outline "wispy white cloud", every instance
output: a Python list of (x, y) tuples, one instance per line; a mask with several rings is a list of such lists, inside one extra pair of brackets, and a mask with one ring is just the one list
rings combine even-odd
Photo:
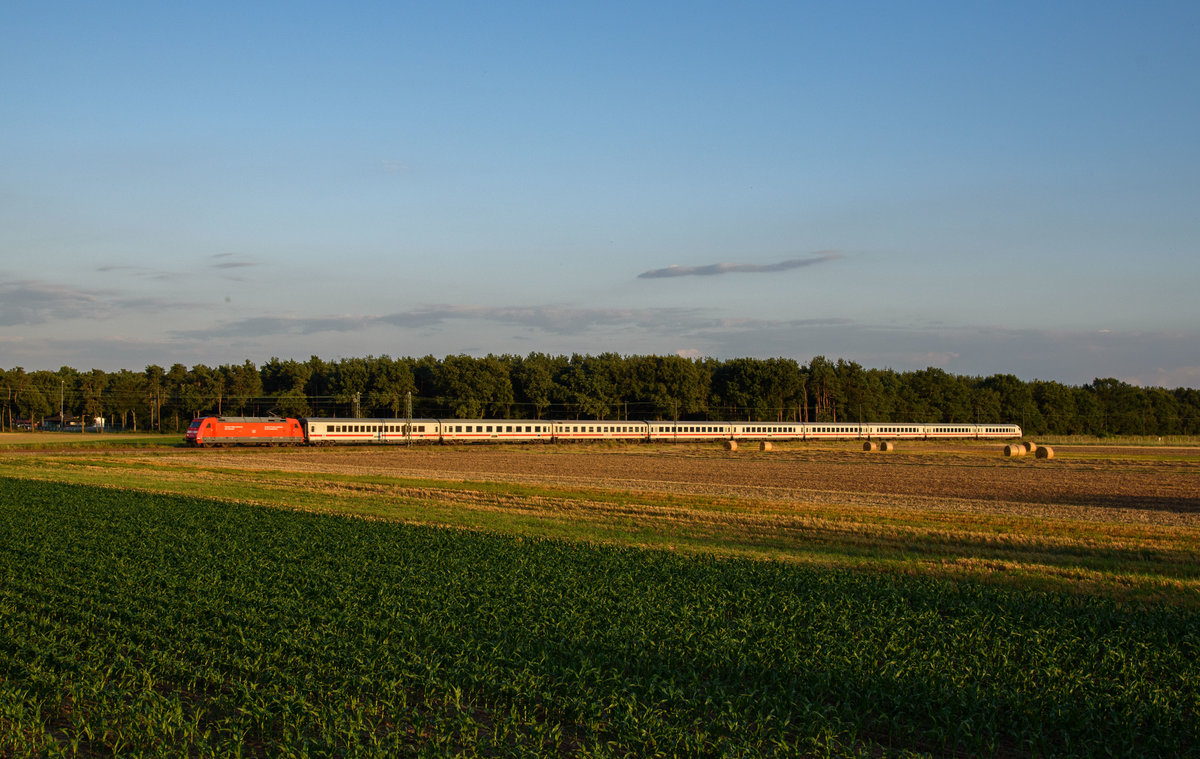
[(167, 311), (191, 308), (197, 304), (180, 299), (130, 296), (114, 290), (79, 288), (61, 284), (34, 280), (24, 280), (0, 283), (0, 326), (31, 326), (82, 318), (97, 320), (107, 319), (119, 314), (133, 314), (154, 315)]
[(666, 268), (650, 270), (639, 274), (638, 278), (644, 279), (667, 278), (691, 276), (714, 276), (735, 273), (762, 273), (777, 272), (806, 267), (841, 258), (842, 254), (832, 251), (827, 251), (805, 258), (791, 259), (771, 264), (753, 264), (721, 263), (698, 266), (686, 266), (672, 265)]
[(107, 299), (113, 293), (97, 290), (86, 290), (40, 281), (26, 280), (0, 283), (0, 326), (36, 325), (59, 319), (70, 319), (93, 315), (108, 310)]
[(222, 270), (251, 267), (259, 265), (257, 263), (249, 260), (240, 260), (234, 257), (233, 253), (224, 253), (220, 254), (215, 254), (211, 258), (216, 262), (209, 264), (209, 268)]
[(701, 309), (669, 308), (646, 309), (594, 308), (575, 308), (556, 306), (505, 307), (441, 304), (381, 315), (351, 315), (308, 317), (254, 317), (226, 322), (211, 327), (176, 331), (176, 336), (188, 338), (252, 337), (279, 334), (309, 334), (350, 332), (380, 325), (411, 329), (423, 328), (454, 322), (478, 322), (526, 327), (552, 334), (581, 335), (600, 329), (620, 327), (682, 331), (719, 326), (723, 320), (706, 315)]

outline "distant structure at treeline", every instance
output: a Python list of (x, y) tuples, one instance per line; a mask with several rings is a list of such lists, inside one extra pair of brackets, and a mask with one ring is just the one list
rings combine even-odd
[(240, 365), (147, 367), (142, 371), (79, 371), (65, 366), (57, 371), (0, 370), (0, 429), (43, 428), (47, 420), (73, 416), (104, 418), (108, 429), (182, 431), (193, 417), (210, 414), (345, 417), (371, 416), (445, 418), (480, 418), (879, 422), (900, 421), (939, 423), (1016, 423), (1029, 435), (1062, 434), (1121, 435), (1200, 435), (1200, 389), (1141, 388), (1109, 377), (1079, 387), (1048, 381), (1024, 381), (1010, 374), (975, 377), (956, 376), (936, 368), (901, 372), (890, 369), (866, 369), (856, 363), (816, 356), (806, 365), (791, 359), (692, 359), (674, 356), (573, 355), (569, 357), (532, 353), (526, 356), (502, 355), (407, 358), (375, 357), (300, 361), (272, 358), (259, 367), (248, 361)]

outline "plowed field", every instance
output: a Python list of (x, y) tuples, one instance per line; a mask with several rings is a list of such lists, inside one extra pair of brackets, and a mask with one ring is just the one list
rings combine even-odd
[(566, 486), (625, 489), (642, 492), (687, 493), (776, 501), (827, 502), (1006, 512), (1017, 509), (1033, 515), (1112, 519), (1131, 522), (1200, 525), (1200, 448), (1056, 447), (1055, 459), (1005, 458), (999, 445), (905, 442), (900, 451), (866, 453), (847, 444), (794, 445), (763, 453), (755, 448), (729, 452), (714, 446), (543, 446), (494, 448), (477, 446), (186, 452), (185, 457), (201, 456), (205, 463), (247, 468)]

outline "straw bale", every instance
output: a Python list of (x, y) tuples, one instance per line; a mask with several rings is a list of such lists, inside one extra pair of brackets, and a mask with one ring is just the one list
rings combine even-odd
[(1035, 442), (1029, 441), (1025, 441), (1024, 445), (1028, 453), (1034, 453), (1038, 450), (1038, 446)]
[(891, 441), (883, 441), (880, 445), (880, 450), (887, 452), (894, 451), (896, 448), (896, 444)]
[(724, 444), (725, 450), (730, 451), (736, 451), (738, 447), (736, 440), (727, 440)]
[(1010, 444), (1005, 446), (1004, 451), (1004, 455), (1010, 457), (1016, 457), (1025, 455), (1027, 452), (1023, 444)]
[(1036, 457), (1040, 459), (1049, 459), (1054, 457), (1054, 450), (1048, 446), (1042, 445), (1037, 448), (1036, 453)]
[(774, 448), (770, 441), (764, 441), (760, 443), (760, 451), (770, 451)]
[(863, 450), (867, 452), (872, 452), (878, 449), (878, 444), (874, 441), (866, 441), (863, 445)]

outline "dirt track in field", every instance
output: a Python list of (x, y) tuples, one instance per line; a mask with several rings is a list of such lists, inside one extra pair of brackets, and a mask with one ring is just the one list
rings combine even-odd
[(834, 446), (792, 444), (766, 453), (753, 448), (729, 453), (716, 446), (574, 445), (489, 448), (483, 446), (225, 451), (190, 451), (183, 455), (204, 457), (204, 464), (235, 467), (458, 480), (496, 481), (671, 493), (688, 493), (782, 501), (904, 504), (952, 508), (965, 502), (1002, 512), (1021, 505), (1048, 516), (1074, 512), (1080, 507), (1127, 512), (1132, 521), (1200, 523), (1200, 449), (1087, 447), (1076, 450), (1058, 448), (1054, 460), (1006, 459), (998, 445), (911, 442), (895, 453), (866, 453), (847, 444)]

